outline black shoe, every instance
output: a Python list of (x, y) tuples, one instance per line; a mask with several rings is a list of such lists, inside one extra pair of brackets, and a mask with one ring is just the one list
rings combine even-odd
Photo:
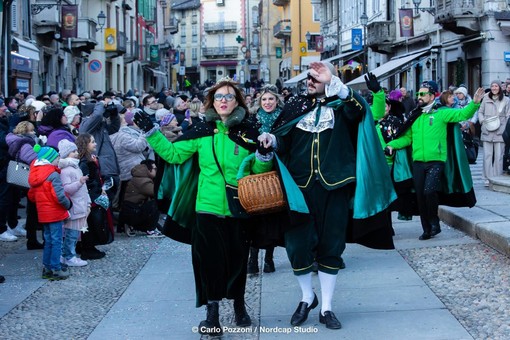
[(81, 259), (84, 260), (92, 260), (99, 259), (103, 258), (106, 254), (105, 252), (100, 251), (94, 247), (90, 248), (82, 248), (81, 253)]
[(431, 238), (431, 233), (427, 232), (424, 232), (419, 238), (419, 240), (427, 240)]
[(340, 329), (342, 326), (338, 319), (336, 317), (334, 313), (330, 311), (326, 311), (323, 316), (321, 312), (319, 315), (319, 322), (326, 325), (326, 328), (331, 329)]
[(31, 250), (44, 249), (44, 244), (41, 243), (36, 240), (37, 241), (27, 241), (27, 250)]
[(291, 325), (295, 326), (299, 326), (307, 320), (310, 310), (314, 309), (318, 304), (318, 300), (316, 295), (314, 293), (314, 298), (312, 304), (308, 307), (308, 303), (301, 301), (298, 306), (291, 319)]
[(0, 283), (1, 283), (5, 282), (5, 277), (0, 275)]
[(270, 273), (275, 272), (275, 267), (273, 259), (265, 259), (264, 263), (264, 267), (263, 269), (264, 273)]
[(219, 306), (218, 302), (212, 302), (207, 304), (207, 314), (206, 319), (200, 322), (198, 329), (199, 333), (212, 336), (219, 336), (223, 334), (222, 328), (219, 322)]
[(431, 235), (432, 237), (440, 233), (441, 233), (441, 229), (439, 225), (435, 226), (432, 226), (431, 233)]
[(345, 269), (346, 267), (345, 263), (343, 259), (344, 258), (340, 258), (341, 262), (339, 267), (340, 271), (341, 269)]
[(246, 310), (245, 305), (244, 299), (238, 299), (240, 300), (235, 299), (234, 301), (234, 305), (235, 321), (236, 325), (240, 327), (246, 327), (251, 325), (251, 319)]

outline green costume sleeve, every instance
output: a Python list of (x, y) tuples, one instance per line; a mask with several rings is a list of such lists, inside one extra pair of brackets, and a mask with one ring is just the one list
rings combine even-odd
[(468, 119), (472, 117), (476, 111), (480, 107), (480, 103), (476, 104), (472, 100), (467, 106), (461, 109), (445, 108), (437, 112), (442, 114), (440, 116), (443, 121), (452, 123), (456, 122), (460, 122)]
[(164, 135), (159, 131), (158, 131), (147, 137), (147, 141), (158, 155), (167, 162), (173, 164), (182, 164), (191, 157), (197, 150), (198, 146), (197, 139), (193, 139), (185, 140), (174, 143), (168, 141)]
[(385, 98), (386, 100), (385, 94), (383, 90), (381, 90), (376, 93), (373, 93), (373, 101), (371, 106), (370, 107), (373, 117), (374, 120), (377, 121), (384, 117), (386, 109), (386, 103)]
[(408, 129), (407, 129), (405, 133), (400, 137), (387, 143), (388, 146), (390, 146), (395, 149), (402, 149), (412, 144), (412, 129), (410, 128)]

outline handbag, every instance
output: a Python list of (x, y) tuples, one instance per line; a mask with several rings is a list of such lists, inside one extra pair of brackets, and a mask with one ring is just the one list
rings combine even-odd
[(9, 184), (24, 188), (30, 188), (28, 181), (30, 166), (24, 163), (14, 160), (10, 160), (8, 165), (7, 172), (6, 180)]
[(248, 214), (242, 206), (240, 200), (239, 201), (238, 187), (231, 185), (227, 183), (224, 175), (219, 163), (215, 152), (214, 141), (214, 135), (212, 141), (212, 145), (213, 155), (219, 171), (223, 178), (225, 183), (225, 189), (228, 206), (231, 213), (234, 218), (248, 218), (249, 216)]
[(492, 116), (485, 119), (484, 124), (486, 127), (487, 131), (492, 132), (498, 130), (501, 124), (499, 116)]

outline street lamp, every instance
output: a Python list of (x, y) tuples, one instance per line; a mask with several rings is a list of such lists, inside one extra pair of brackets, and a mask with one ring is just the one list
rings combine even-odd
[(307, 31), (305, 35), (305, 38), (307, 42), (307, 49), (309, 49), (310, 39), (311, 39), (311, 35), (309, 31)]
[(360, 18), (360, 22), (362, 25), (364, 30), (363, 31), (363, 65), (362, 72), (366, 74), (367, 68), (367, 56), (368, 50), (366, 45), (367, 37), (366, 38), (367, 32), (368, 16), (364, 11)]
[(412, 0), (413, 3), (415, 7), (417, 13), (420, 9), (423, 12), (427, 11), (429, 13), (434, 16), (435, 16), (435, 7), (425, 7), (421, 8), (420, 6), (421, 4), (421, 0)]
[(102, 32), (104, 25), (105, 27), (106, 21), (106, 17), (105, 13), (101, 10), (97, 17), (97, 20), (99, 28), (100, 29), (96, 29), (96, 33), (98, 31), (100, 31)]

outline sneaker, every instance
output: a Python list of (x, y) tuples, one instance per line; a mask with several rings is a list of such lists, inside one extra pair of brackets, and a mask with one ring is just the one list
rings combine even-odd
[(148, 231), (146, 232), (147, 236), (147, 237), (152, 238), (160, 238), (164, 237), (164, 235), (156, 229), (157, 230)]
[(19, 225), (14, 228), (9, 230), (8, 230), (12, 235), (17, 236), (26, 237), (26, 230), (21, 226)]
[(136, 233), (133, 227), (128, 225), (125, 225), (125, 232), (128, 237), (132, 237), (136, 236)]
[(62, 270), (57, 270), (52, 272), (52, 276), (48, 279), (52, 281), (60, 280), (64, 280), (68, 278), (69, 276), (69, 271), (61, 269)]
[(71, 267), (80, 267), (85, 266), (89, 263), (75, 256), (70, 259), (65, 261), (66, 264)]
[(51, 279), (53, 275), (53, 272), (51, 270), (44, 267), (43, 266), (42, 274), (42, 278), (45, 279)]
[(9, 229), (1, 234), (0, 235), (0, 241), (10, 242), (15, 241), (17, 241), (18, 238), (9, 232)]

